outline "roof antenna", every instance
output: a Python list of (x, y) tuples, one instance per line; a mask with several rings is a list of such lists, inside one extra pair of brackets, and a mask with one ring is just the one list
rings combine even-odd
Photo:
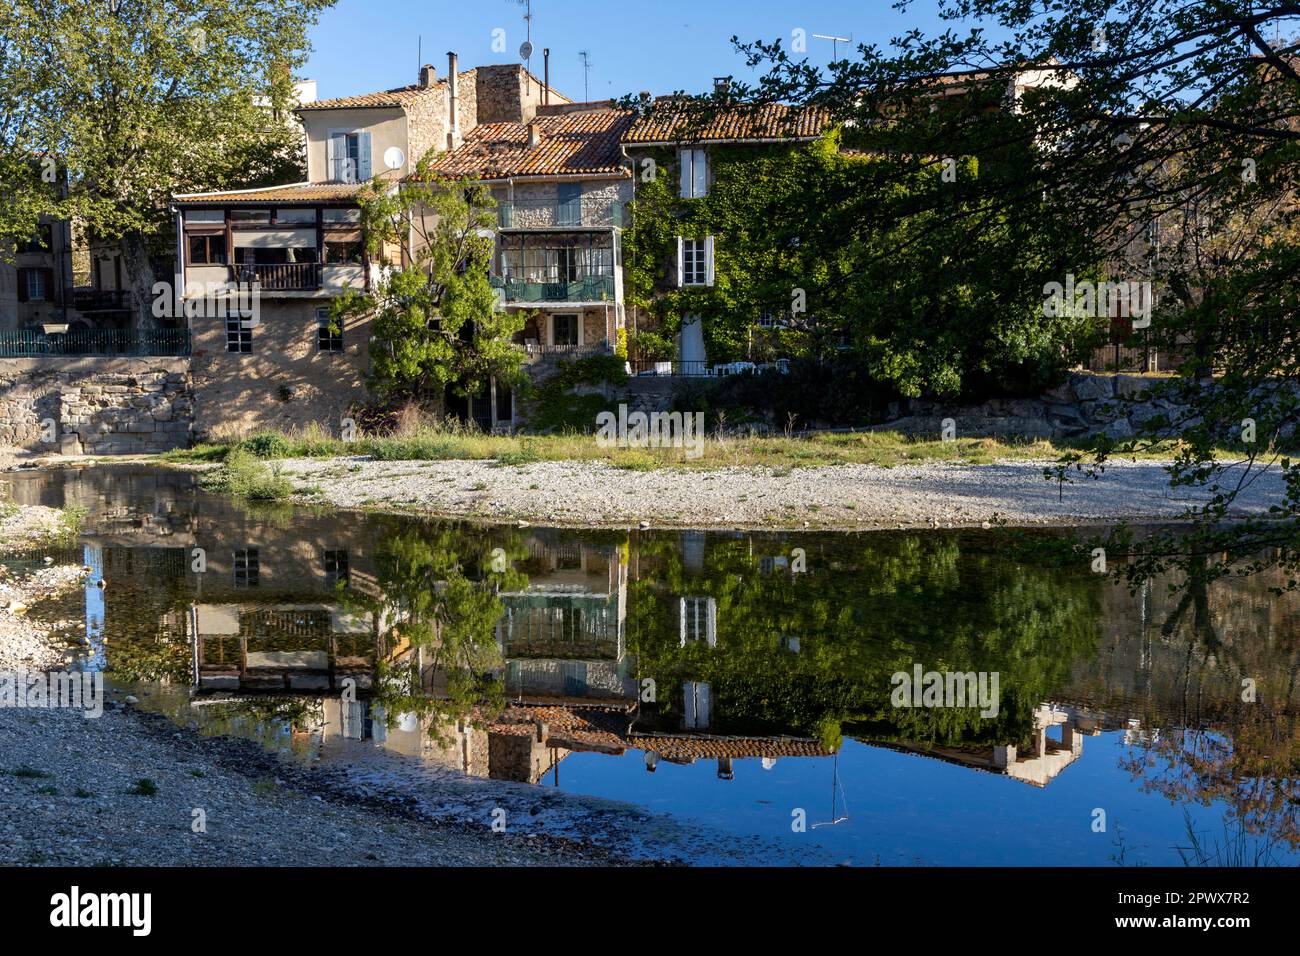
[(833, 45), (832, 63), (838, 61), (838, 42), (852, 43), (852, 35), (845, 37), (833, 35), (812, 34), (814, 38), (832, 41)]
[(584, 102), (589, 102), (589, 97), (588, 87), (589, 83), (589, 73), (591, 66), (590, 50), (583, 50), (578, 53), (583, 64), (584, 74)]

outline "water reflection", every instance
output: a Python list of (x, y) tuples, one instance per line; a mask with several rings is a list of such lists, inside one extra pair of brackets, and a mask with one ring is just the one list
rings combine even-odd
[[(674, 532), (652, 533), (485, 527), (235, 504), (206, 496), (184, 475), (98, 469), (15, 479), (16, 498), (89, 510), (84, 562), (96, 569), (87, 588), (88, 645), (81, 659), (125, 682), (161, 687), (193, 723), (313, 759), (336, 741), (362, 741), (467, 775), (575, 788), (649, 803), (682, 816), (707, 815), (706, 795), (735, 827), (763, 827), (750, 804), (772, 804), (772, 834), (788, 830), (789, 803), (815, 793), (819, 840), (927, 843), (901, 807), (877, 821), (890, 799), (932, 780), (929, 765), (979, 773), (941, 779), (953, 796), (923, 834), (935, 844), (925, 862), (947, 858), (940, 836), (954, 829), (993, 852), (969, 804), (1022, 805), (1004, 791), (988, 792), (979, 780), (998, 777), (1032, 792), (1063, 787), (1059, 805), (1025, 804), (1062, 845), (1036, 862), (1105, 862), (1116, 857), (1112, 839), (1088, 841), (1088, 809), (1129, 806), (1136, 792), (1158, 797), (1139, 817), (1149, 845), (1141, 862), (1174, 862), (1180, 845), (1197, 861), (1295, 862), (1300, 845), (1296, 717), (1300, 622), (1295, 595), (1276, 596), (1262, 577), (1226, 578), (1174, 593), (1159, 581), (1135, 596), (1006, 533), (838, 535)], [(891, 701), (891, 675), (920, 663), (927, 669), (1000, 674), (999, 709), (990, 719), (976, 707), (898, 708)], [(870, 774), (891, 781), (888, 798)], [(1189, 833), (1215, 834), (1198, 847)], [(1257, 699), (1242, 702), (1246, 678)]]

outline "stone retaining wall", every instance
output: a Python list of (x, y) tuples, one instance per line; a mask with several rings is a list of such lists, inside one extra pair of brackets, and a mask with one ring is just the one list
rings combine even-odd
[(161, 452), (190, 445), (194, 405), (188, 358), (89, 358), (51, 357), (0, 360), (0, 446), (69, 454), (117, 454)]
[(941, 433), (944, 418), (953, 419), (959, 437), (1003, 436), (1036, 439), (1080, 438), (1102, 434), (1119, 441), (1138, 436), (1144, 423), (1160, 415), (1169, 420), (1185, 419), (1187, 411), (1171, 402), (1151, 396), (1150, 392), (1161, 379), (1136, 375), (1100, 375), (1078, 372), (1070, 374), (1064, 383), (1036, 399), (996, 399), (972, 406), (947, 405), (925, 400), (907, 400), (891, 407), (891, 414), (880, 428), (918, 435)]

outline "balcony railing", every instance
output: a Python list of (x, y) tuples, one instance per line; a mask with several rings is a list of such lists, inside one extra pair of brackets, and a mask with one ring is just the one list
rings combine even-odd
[(230, 265), (231, 281), (235, 283), (251, 284), (258, 283), (263, 291), (313, 291), (321, 288), (321, 263), (248, 264), (241, 263)]
[(0, 332), (0, 358), (13, 358), (51, 356), (77, 356), (182, 357), (191, 355), (191, 337), (188, 329), (115, 330), (111, 329), (75, 329), (67, 332), (50, 334), (29, 330)]
[(744, 374), (762, 374), (774, 372), (786, 375), (789, 371), (789, 360), (782, 358), (770, 363), (756, 363), (745, 361), (713, 364), (703, 361), (679, 361), (644, 359), (631, 359), (628, 364), (634, 376), (655, 377), (720, 377)]
[(611, 228), (623, 226), (625, 217), (623, 203), (613, 199), (584, 199), (571, 201), (525, 200), (507, 201), (499, 204), (499, 217), (501, 229)]
[(503, 290), (506, 303), (562, 302), (566, 303), (589, 302), (613, 302), (615, 297), (614, 276), (602, 276), (591, 276), (573, 281), (546, 282), (521, 280), (496, 276), (491, 277), (492, 287)]
[(124, 290), (109, 290), (77, 289), (65, 290), (65, 302), (72, 308), (80, 312), (107, 311), (122, 311), (129, 310), (131, 306), (131, 297), (129, 292)]

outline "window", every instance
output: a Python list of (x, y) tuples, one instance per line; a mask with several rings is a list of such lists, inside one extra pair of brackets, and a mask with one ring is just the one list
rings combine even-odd
[(681, 169), (680, 192), (681, 198), (702, 198), (708, 194), (708, 166), (706, 150), (698, 148), (681, 149), (679, 156)]
[(52, 238), (53, 234), (51, 225), (47, 223), (38, 224), (36, 233), (29, 239), (17, 244), (16, 253), (21, 254), (37, 254), (51, 252), (53, 244)]
[(224, 235), (193, 235), (188, 238), (190, 263), (195, 265), (212, 264), (227, 264), (226, 240)]
[(323, 559), (326, 583), (334, 589), (340, 585), (346, 587), (349, 582), (349, 553), (347, 549), (326, 549), (323, 554)]
[(325, 352), (344, 352), (342, 320), (332, 319), (328, 308), (318, 308), (316, 312), (318, 327), (318, 351)]
[(768, 329), (785, 327), (789, 324), (783, 311), (769, 308), (765, 308), (760, 312), (757, 325), (761, 328)]
[(282, 224), (315, 224), (317, 220), (316, 209), (288, 208), (276, 209), (275, 222)]
[(579, 345), (578, 318), (577, 314), (557, 314), (552, 317), (553, 345), (570, 345), (574, 346)]
[(362, 243), (358, 241), (343, 241), (326, 239), (324, 246), (324, 264), (353, 264), (358, 265), (362, 264)]
[(217, 224), (224, 223), (225, 219), (225, 214), (224, 210), (218, 209), (212, 210), (189, 210), (184, 213), (184, 221), (186, 225), (199, 223), (210, 224)]
[(713, 245), (713, 237), (707, 237), (703, 239), (687, 239), (679, 238), (679, 285), (689, 286), (712, 285), (714, 280)]
[(228, 353), (251, 353), (253, 331), (249, 321), (236, 314), (227, 316), (226, 321), (226, 340)]
[(48, 297), (48, 291), (46, 279), (46, 270), (40, 269), (24, 269), (23, 273), (25, 277), (26, 297), (27, 301), (46, 301)]
[(235, 550), (233, 556), (233, 575), (235, 588), (246, 588), (258, 586), (260, 569), (258, 548)]
[(709, 646), (716, 646), (716, 600), (711, 597), (700, 596), (698, 597), (686, 596), (681, 598), (679, 608), (680, 646), (685, 647), (688, 641), (703, 641)]
[(323, 222), (327, 224), (348, 223), (360, 223), (360, 210), (357, 208), (328, 208), (323, 210)]
[(343, 131), (335, 131), (330, 134), (328, 149), (329, 173), (331, 181), (348, 183), (365, 181), (371, 178), (371, 134), (366, 131), (347, 132)]

